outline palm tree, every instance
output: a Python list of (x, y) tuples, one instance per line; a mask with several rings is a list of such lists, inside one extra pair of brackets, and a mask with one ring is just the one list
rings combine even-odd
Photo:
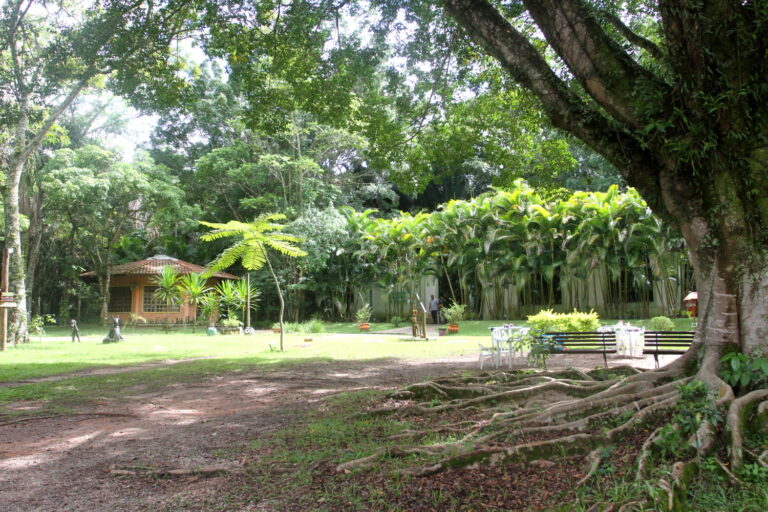
[(190, 273), (183, 276), (179, 283), (183, 295), (189, 303), (195, 305), (195, 317), (193, 320), (193, 333), (195, 328), (197, 318), (197, 312), (198, 308), (202, 302), (204, 295), (212, 290), (207, 284), (207, 280), (198, 273)]
[(206, 275), (229, 267), (239, 260), (244, 268), (248, 270), (259, 270), (266, 265), (274, 280), (280, 304), (279, 322), (280, 326), (280, 350), (283, 351), (283, 320), (285, 305), (278, 277), (275, 273), (269, 257), (269, 250), (291, 257), (302, 257), (308, 254), (295, 245), (301, 240), (296, 237), (280, 233), (284, 226), (276, 222), (286, 219), (285, 215), (279, 214), (262, 214), (253, 221), (248, 223), (233, 220), (224, 224), (201, 221), (201, 224), (214, 229), (200, 238), (204, 241), (212, 241), (227, 237), (238, 237), (239, 239), (217, 256), (209, 265)]
[(179, 273), (175, 270), (173, 266), (164, 265), (159, 274), (153, 278), (152, 283), (156, 288), (153, 294), (158, 300), (165, 302), (166, 324), (168, 324), (168, 312), (172, 304), (177, 304), (181, 301), (182, 293), (182, 289), (180, 285), (181, 277)]
[(210, 288), (200, 299), (199, 303), (201, 316), (206, 319), (209, 327), (212, 325), (211, 319), (213, 316), (214, 312), (218, 310), (220, 304), (219, 295)]
[(238, 286), (234, 282), (229, 280), (225, 280), (218, 283), (215, 289), (218, 295), (220, 303), (223, 305), (227, 312), (227, 318), (237, 320), (235, 311), (241, 309), (244, 302), (244, 298), (242, 298), (238, 290)]
[(251, 327), (250, 316), (250, 312), (258, 307), (257, 303), (260, 293), (257, 287), (251, 283), (249, 277), (237, 281), (236, 289), (240, 302), (240, 307), (244, 313), (244, 317), (243, 319), (246, 327)]

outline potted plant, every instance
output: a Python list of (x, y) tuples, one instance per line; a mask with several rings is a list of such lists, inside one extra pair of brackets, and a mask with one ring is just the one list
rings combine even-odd
[(271, 328), (274, 334), (275, 333), (280, 333), (281, 329), (280, 324), (279, 322), (274, 322), (276, 323), (273, 323)]
[(464, 319), (466, 309), (466, 305), (454, 303), (449, 306), (442, 309), (442, 313), (448, 323), (448, 333), (455, 333), (459, 331), (458, 323)]
[(238, 334), (242, 333), (242, 322), (236, 318), (227, 318), (220, 321), (219, 326), (219, 331), (223, 334)]
[(372, 310), (369, 304), (366, 303), (365, 305), (356, 311), (355, 315), (358, 326), (361, 331), (369, 331), (370, 327), (369, 321), (372, 314)]

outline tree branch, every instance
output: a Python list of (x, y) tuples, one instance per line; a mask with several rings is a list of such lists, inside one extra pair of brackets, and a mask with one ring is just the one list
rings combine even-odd
[(616, 118), (610, 120), (597, 105), (586, 102), (558, 77), (531, 42), (508, 22), (488, 0), (445, 0), (445, 9), (468, 34), (493, 57), (497, 59), (514, 80), (537, 96), (541, 102), (545, 112), (555, 126), (572, 134), (599, 152), (618, 168), (628, 182), (640, 190), (653, 209), (660, 211), (658, 178), (661, 167), (653, 157), (631, 133), (630, 127), (622, 126)]
[(0, 47), (0, 52), (4, 51), (12, 45), (16, 37), (16, 33), (34, 2), (30, 0), (27, 6), (22, 11), (22, 5), (24, 0), (18, 0), (11, 9), (11, 14), (8, 18), (9, 25), (7, 29), (7, 34)]
[(619, 17), (612, 13), (606, 11), (602, 12), (606, 20), (628, 41), (634, 45), (647, 51), (656, 59), (661, 60), (664, 56), (662, 50), (654, 43), (650, 40), (632, 31)]
[(549, 43), (590, 96), (615, 119), (636, 128), (644, 125), (633, 105), (639, 87), (662, 87), (661, 82), (649, 71), (638, 64), (607, 35), (582, 0), (526, 0), (524, 4)]
[(51, 128), (59, 118), (64, 111), (72, 104), (93, 75), (94, 74), (86, 74), (83, 78), (73, 86), (69, 93), (61, 103), (53, 111), (34, 137), (25, 147), (22, 153), (18, 158), (20, 162), (26, 162), (29, 157), (36, 151)]

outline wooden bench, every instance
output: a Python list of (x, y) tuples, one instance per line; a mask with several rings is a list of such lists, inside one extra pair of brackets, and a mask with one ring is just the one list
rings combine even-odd
[(596, 331), (588, 331), (584, 332), (547, 332), (538, 338), (538, 342), (546, 342), (551, 343), (550, 352), (554, 354), (563, 353), (595, 353), (603, 355), (605, 367), (608, 367), (607, 355), (610, 353), (616, 353), (616, 337), (613, 331), (600, 332)]
[(658, 355), (675, 354), (681, 354), (686, 352), (690, 347), (694, 339), (695, 331), (645, 331), (643, 354), (653, 354), (656, 367), (660, 366), (659, 365)]

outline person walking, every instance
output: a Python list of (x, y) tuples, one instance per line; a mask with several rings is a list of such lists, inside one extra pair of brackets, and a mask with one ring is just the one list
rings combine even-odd
[(71, 336), (72, 342), (75, 342), (75, 339), (77, 339), (77, 342), (81, 342), (81, 340), (79, 334), (79, 329), (77, 323), (77, 322), (73, 317), (69, 322), (71, 329)]
[(438, 324), (439, 322), (440, 306), (439, 301), (432, 294), (429, 303), (429, 310), (431, 314), (434, 324)]

